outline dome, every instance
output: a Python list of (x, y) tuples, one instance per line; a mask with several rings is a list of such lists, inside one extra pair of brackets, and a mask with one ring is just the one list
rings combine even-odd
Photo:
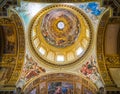
[(59, 8), (51, 10), (50, 11), (46, 13), (42, 20), (40, 27), (41, 32), (46, 41), (50, 44), (56, 47), (63, 47), (63, 48), (73, 44), (77, 39), (80, 32), (80, 23), (78, 18), (74, 13), (67, 9)]
[(29, 40), (30, 46), (34, 55), (35, 56), (36, 56), (39, 61), (43, 60), (42, 63), (44, 63), (46, 66), (47, 64), (50, 66), (65, 66), (77, 63), (76, 61), (79, 61), (83, 59), (87, 54), (92, 43), (93, 30), (90, 22), (85, 14), (79, 9), (73, 6), (62, 4), (59, 4), (55, 5), (50, 5), (42, 9), (33, 19), (30, 26), (30, 31), (29, 35), (30, 41)]

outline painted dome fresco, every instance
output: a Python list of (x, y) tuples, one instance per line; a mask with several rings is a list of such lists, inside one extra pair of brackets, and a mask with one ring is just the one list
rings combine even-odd
[(42, 9), (33, 19), (30, 26), (30, 35), (28, 35), (30, 39), (30, 44), (32, 51), (39, 61), (39, 58), (41, 61), (42, 59), (45, 64), (45, 65), (60, 66), (62, 65), (63, 66), (77, 63), (74, 61), (77, 61), (82, 60), (82, 59), (89, 51), (92, 41), (93, 31), (92, 26), (86, 15), (79, 9), (73, 6), (63, 4), (59, 4), (57, 5), (50, 5)]
[(56, 47), (66, 47), (74, 43), (77, 39), (80, 32), (80, 24), (79, 20), (75, 14), (74, 14), (70, 11), (66, 9), (61, 8), (57, 9), (54, 9), (50, 11), (47, 14), (46, 12), (45, 18), (44, 16), (41, 24), (41, 31), (46, 41), (50, 44)]

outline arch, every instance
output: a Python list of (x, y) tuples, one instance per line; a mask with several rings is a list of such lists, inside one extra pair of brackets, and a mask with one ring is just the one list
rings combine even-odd
[(0, 65), (1, 68), (0, 73), (1, 75), (0, 84), (1, 82), (0, 87), (2, 87), (0, 90), (4, 90), (3, 91), (6, 89), (2, 86), (7, 86), (7, 88), (12, 89), (12, 90), (16, 88), (15, 87), (16, 83), (19, 78), (21, 71), (24, 61), (25, 47), (24, 29), (22, 22), (19, 16), (13, 11), (11, 11), (11, 16), (8, 18), (0, 18), (0, 32), (2, 32), (2, 37), (3, 35), (1, 46), (2, 50), (1, 55), (2, 55)]
[[(58, 87), (58, 86), (63, 89), (62, 90), (62, 91), (66, 89), (70, 89), (72, 93), (70, 94), (79, 94), (77, 93), (85, 94), (85, 92), (92, 92), (92, 94), (96, 94), (97, 90), (96, 86), (89, 80), (80, 76), (73, 74), (68, 73), (64, 73), (58, 72), (60, 73), (47, 73), (43, 75), (40, 75), (34, 79), (29, 82), (23, 89), (24, 94), (29, 94), (31, 92), (37, 92), (39, 94), (39, 93), (42, 94), (53, 94), (54, 91), (55, 93), (54, 87)], [(50, 86), (53, 85), (53, 87)], [(56, 83), (57, 85), (55, 85)], [(68, 85), (70, 86), (67, 86)], [(67, 90), (66, 91), (67, 93)], [(53, 93), (50, 93), (51, 92)]]
[[(103, 15), (100, 21), (98, 29), (97, 40), (97, 59), (100, 72), (101, 75), (104, 83), (106, 85), (104, 86), (111, 87), (115, 87), (113, 86), (117, 85), (113, 80), (115, 79), (113, 78), (112, 77), (112, 72), (113, 74), (112, 68), (116, 69), (115, 70), (120, 67), (119, 58), (119, 57), (116, 51), (117, 50), (117, 40), (116, 36), (118, 35), (119, 24), (118, 26), (119, 20), (119, 18), (110, 18), (110, 9), (108, 9)], [(116, 25), (112, 28), (114, 29), (112, 30), (109, 29), (112, 24)], [(111, 39), (110, 35), (110, 34), (111, 30), (114, 34), (111, 35), (112, 37)], [(109, 48), (109, 52), (107, 51), (107, 47)], [(110, 40), (114, 41), (116, 43), (111, 42)], [(114, 49), (110, 47), (114, 46), (115, 47)], [(111, 50), (115, 52), (112, 52), (110, 53)], [(116, 46), (112, 45), (115, 44)], [(110, 37), (110, 38), (106, 38), (109, 37)], [(115, 72), (114, 74), (116, 74)], [(108, 42), (110, 43), (107, 43)], [(115, 48), (115, 51), (114, 50)]]
[(108, 23), (109, 18), (110, 14), (110, 10), (108, 10), (110, 9), (106, 10), (101, 19), (99, 24), (97, 36), (97, 59), (100, 73), (102, 77), (104, 84), (108, 86), (113, 85), (113, 82), (111, 80), (106, 67), (105, 62), (104, 47), (104, 35), (107, 23)]

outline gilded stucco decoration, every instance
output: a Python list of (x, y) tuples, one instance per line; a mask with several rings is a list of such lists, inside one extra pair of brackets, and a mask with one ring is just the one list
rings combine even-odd
[[(106, 85), (104, 86), (111, 87), (115, 87), (115, 84), (117, 87), (119, 83), (116, 84), (113, 80), (117, 78), (112, 77), (114, 72), (114, 74), (118, 74), (117, 73), (117, 72), (115, 73), (115, 71), (113, 71), (119, 69), (120, 65), (120, 59), (119, 55), (115, 53), (109, 54), (107, 52), (105, 48), (108, 46), (110, 48), (109, 46), (111, 46), (106, 44), (108, 43), (105, 43), (106, 39), (108, 36), (106, 32), (110, 32), (111, 31), (107, 31), (107, 27), (111, 24), (117, 25), (115, 24), (118, 24), (119, 26), (120, 20), (119, 16), (118, 18), (119, 14), (119, 3), (117, 0), (108, 1), (104, 0), (103, 3), (103, 5), (106, 4), (106, 6), (111, 5), (111, 9), (108, 9), (103, 15), (99, 24), (98, 30), (97, 45), (97, 59), (100, 72), (101, 75), (104, 83)], [(117, 32), (114, 27), (113, 30), (114, 34), (116, 33), (114, 32)], [(110, 16), (114, 16), (115, 17), (110, 17)], [(115, 35), (112, 35), (111, 36), (115, 37), (113, 36)], [(112, 46), (112, 41), (111, 44)], [(118, 12), (116, 12), (117, 10)], [(119, 76), (118, 77), (119, 79)]]
[[(2, 44), (2, 56), (0, 64), (1, 69), (0, 70), (0, 76), (1, 74), (0, 83), (1, 83), (0, 86), (1, 87), (0, 90), (4, 90), (8, 88), (11, 89), (15, 89), (15, 87), (16, 83), (19, 78), (21, 71), (24, 60), (25, 44), (24, 34), (24, 30), (22, 22), (18, 15), (13, 11), (11, 11), (11, 15), (10, 18), (0, 18), (0, 26), (3, 37), (2, 35), (2, 41), (5, 41)], [(5, 88), (1, 86), (7, 86), (5, 85), (9, 86)]]
[(50, 66), (50, 65), (54, 67), (60, 66), (62, 65), (63, 66), (71, 64), (75, 65), (73, 64), (77, 63), (74, 61), (82, 60), (83, 57), (87, 55), (90, 49), (93, 42), (93, 37), (94, 35), (93, 28), (89, 20), (85, 14), (79, 9), (69, 5), (61, 4), (59, 5), (51, 5), (44, 8), (34, 17), (31, 23), (28, 35), (29, 40), (29, 44), (33, 54), (40, 60), (42, 60), (41, 64), (42, 63), (43, 63)]
[(105, 59), (108, 59), (106, 60), (110, 62), (114, 59), (110, 58), (112, 59), (108, 58), (105, 58), (104, 51), (104, 33), (106, 29), (106, 26), (109, 20), (110, 13), (110, 9), (106, 10), (106, 11), (103, 15), (99, 24), (98, 32), (97, 36), (98, 34), (97, 41), (97, 59), (100, 72), (101, 75), (105, 85), (108, 86), (113, 86), (114, 84), (112, 80), (113, 79), (111, 79), (106, 66), (105, 61), (106, 63)]

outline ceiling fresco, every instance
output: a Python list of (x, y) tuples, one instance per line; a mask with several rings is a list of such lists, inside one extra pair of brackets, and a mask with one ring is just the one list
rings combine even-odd
[[(48, 63), (59, 66), (62, 65), (66, 65), (74, 62), (80, 58), (81, 58), (88, 48), (92, 38), (93, 38), (92, 33), (97, 32), (95, 30), (97, 27), (99, 23), (101, 16), (105, 9), (104, 7), (100, 7), (100, 3), (98, 2), (75, 3), (66, 3), (54, 6), (54, 4), (50, 3), (38, 3), (26, 2), (22, 1), (21, 3), (21, 7), (16, 7), (16, 10), (18, 14), (19, 14), (23, 21), (25, 29), (25, 34), (29, 37), (28, 41), (26, 38), (26, 48), (30, 48), (29, 47), (28, 42), (29, 38), (32, 41), (31, 43), (33, 46), (36, 52), (37, 56), (32, 54), (31, 55), (31, 50), (29, 53), (29, 49), (26, 50), (25, 66), (24, 66), (20, 81), (17, 86), (21, 85), (21, 81), (23, 83), (22, 86), (24, 85), (32, 79), (42, 73), (49, 72), (49, 67), (44, 66), (44, 67), (45, 68), (41, 67), (43, 62), (45, 61), (49, 61)], [(74, 69), (74, 73), (75, 72), (86, 77), (84, 78), (90, 79), (98, 88), (103, 87), (103, 84), (101, 79), (99, 75), (100, 75), (98, 71), (96, 57), (95, 51), (95, 47), (93, 45), (93, 49), (92, 49), (90, 54), (85, 59), (85, 60), (78, 64), (77, 69)], [(42, 61), (33, 57), (37, 57), (39, 56), (40, 57)], [(57, 67), (58, 70), (62, 70), (62, 66), (61, 68)], [(50, 70), (54, 70), (52, 66)], [(42, 72), (38, 70), (41, 68)], [(91, 27), (92, 25), (93, 29), (92, 31)], [(44, 63), (48, 66), (50, 65), (48, 64)], [(31, 29), (31, 25), (33, 26)], [(83, 39), (85, 40), (80, 40)], [(90, 57), (92, 56), (93, 58)]]
[(104, 87), (102, 80), (98, 71), (98, 65), (96, 60), (95, 55), (92, 55), (87, 61), (83, 63), (79, 69), (77, 70), (78, 72), (83, 74), (86, 78), (91, 80), (98, 88)]
[[(108, 47), (110, 42), (105, 40), (109, 36), (115, 37), (116, 39), (112, 44), (116, 44), (117, 49), (117, 42), (119, 42), (119, 39), (115, 32), (108, 34), (106, 30), (108, 24), (113, 24), (119, 28), (120, 0), (0, 0), (0, 48), (0, 94), (5, 94), (12, 93), (16, 94), (18, 92), (28, 94), (33, 94), (37, 93), (44, 94), (75, 94), (81, 94), (79, 93), (88, 94), (96, 94), (104, 92), (109, 93), (109, 87), (114, 87), (116, 93), (120, 93), (117, 90), (120, 85), (119, 77), (120, 79), (120, 73), (116, 75), (119, 70), (119, 57), (117, 52), (119, 49), (119, 43), (118, 45), (118, 49), (110, 50), (112, 46)], [(116, 50), (116, 54), (111, 54), (109, 53)], [(114, 93), (112, 89), (110, 92)], [(108, 54), (103, 52), (108, 52)], [(104, 48), (108, 48), (107, 50)], [(115, 31), (115, 29), (112, 30)]]
[(86, 13), (93, 24), (95, 29), (97, 28), (100, 18), (100, 15), (104, 12), (105, 8), (104, 7), (100, 7), (100, 3), (96, 2), (90, 2), (88, 3), (81, 3), (79, 6), (79, 8), (85, 12)]
[[(36, 93), (45, 94), (62, 93), (66, 94), (69, 93), (74, 94), (82, 93), (97, 94), (96, 91), (100, 91), (101, 94), (105, 90), (106, 93), (114, 92), (118, 93), (117, 89), (120, 87), (119, 82), (120, 77), (118, 72), (119, 70), (119, 57), (117, 53), (116, 54), (107, 55), (106, 51), (110, 54), (110, 52), (114, 51), (119, 51), (119, 44), (118, 49), (110, 50), (108, 46), (110, 40), (106, 42), (106, 38), (109, 36), (115, 37), (116, 39), (115, 32), (112, 35), (110, 32), (105, 35), (107, 24), (114, 24), (115, 26), (119, 25), (120, 5), (120, 0), (0, 0), (0, 32), (0, 49), (0, 94), (6, 94), (14, 92), (14, 91), (5, 91), (8, 90), (15, 90), (15, 94), (18, 88), (25, 92), (25, 94), (32, 94)], [(114, 87), (116, 90), (113, 92), (111, 89), (109, 92), (109, 87)], [(118, 37), (115, 42), (111, 42), (113, 45), (116, 41), (120, 42)], [(25, 33), (25, 38), (23, 37)], [(104, 48), (108, 48), (107, 50)], [(115, 29), (112, 30), (115, 31)]]
[(52, 45), (57, 47), (61, 47), (63, 48), (73, 44), (78, 37), (78, 36), (80, 32), (80, 24), (79, 20), (75, 14), (71, 11), (66, 9), (60, 8), (58, 9), (54, 9), (46, 13), (44, 17), (43, 16), (42, 21), (40, 27), (42, 34), (47, 42)]
[(30, 55), (26, 54), (25, 59), (25, 63), (23, 67), (20, 79), (17, 84), (16, 86), (18, 87), (22, 87), (21, 88), (26, 84), (33, 78), (36, 76), (37, 76), (42, 73), (45, 73), (46, 71), (44, 68), (40, 67), (38, 63), (34, 61), (32, 57)]
[(90, 82), (92, 81), (88, 81), (88, 80), (81, 77), (77, 75), (65, 73), (52, 73), (50, 74), (42, 75), (35, 78), (32, 83), (30, 82), (26, 85), (28, 86), (24, 88), (25, 94), (36, 94), (37, 91), (38, 93), (39, 94), (82, 94), (80, 93), (87, 94), (96, 94), (96, 91), (97, 89), (93, 83)]

